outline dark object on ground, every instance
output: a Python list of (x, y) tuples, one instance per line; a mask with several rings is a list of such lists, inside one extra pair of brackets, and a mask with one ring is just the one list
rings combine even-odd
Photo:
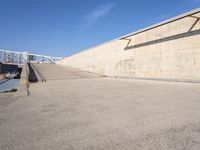
[(17, 89), (13, 88), (14, 89), (4, 91), (4, 93), (13, 92), (17, 92)]

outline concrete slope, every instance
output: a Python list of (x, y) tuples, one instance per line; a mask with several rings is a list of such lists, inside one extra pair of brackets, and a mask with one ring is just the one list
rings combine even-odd
[(71, 79), (75, 79), (90, 78), (94, 78), (103, 77), (100, 75), (91, 73), (83, 71), (69, 67), (59, 65), (55, 64), (32, 64), (37, 70), (39, 72), (40, 76), (42, 75), (45, 79), (46, 80), (56, 80)]

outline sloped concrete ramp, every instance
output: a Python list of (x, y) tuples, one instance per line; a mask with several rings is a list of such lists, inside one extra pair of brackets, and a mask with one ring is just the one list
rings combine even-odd
[(101, 75), (100, 75), (83, 71), (69, 67), (65, 66), (63, 66), (55, 64), (31, 64), (35, 70), (38, 79), (41, 80), (41, 76), (44, 76), (42, 77), (46, 79), (44, 80), (58, 80), (71, 79), (75, 79), (92, 78), (98, 78), (103, 76)]

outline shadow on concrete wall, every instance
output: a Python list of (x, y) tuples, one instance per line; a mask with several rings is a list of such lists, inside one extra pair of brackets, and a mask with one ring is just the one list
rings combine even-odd
[(34, 70), (30, 64), (28, 64), (29, 70), (30, 72), (29, 77), (29, 81), (33, 83), (38, 82), (38, 79), (36, 74)]
[(130, 49), (142, 47), (151, 45), (163, 42), (165, 42), (178, 39), (182, 38), (196, 35), (200, 34), (200, 30), (194, 30), (196, 31), (192, 31), (184, 33), (178, 34), (176, 35), (163, 38), (162, 38), (155, 40), (143, 43), (134, 45), (132, 46), (125, 47), (124, 51), (125, 50), (130, 50)]

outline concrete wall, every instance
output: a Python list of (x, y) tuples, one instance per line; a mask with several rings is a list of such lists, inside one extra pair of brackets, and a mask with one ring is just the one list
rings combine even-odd
[[(58, 63), (69, 66), (83, 70), (105, 75), (122, 77), (145, 78), (174, 79), (179, 80), (200, 80), (200, 21), (193, 17), (187, 17), (182, 19), (169, 23), (129, 37), (131, 41), (128, 47), (126, 47), (128, 42), (127, 40), (123, 40), (117, 39), (100, 45), (86, 50), (71, 56), (65, 58)], [(200, 17), (200, 12), (192, 16)]]
[(18, 89), (19, 96), (20, 95), (29, 95), (29, 77), (30, 71), (28, 65), (28, 63), (26, 62), (24, 62), (21, 74), (20, 81), (20, 85)]
[(6, 78), (6, 74), (4, 73), (0, 73), (0, 80), (2, 80)]

